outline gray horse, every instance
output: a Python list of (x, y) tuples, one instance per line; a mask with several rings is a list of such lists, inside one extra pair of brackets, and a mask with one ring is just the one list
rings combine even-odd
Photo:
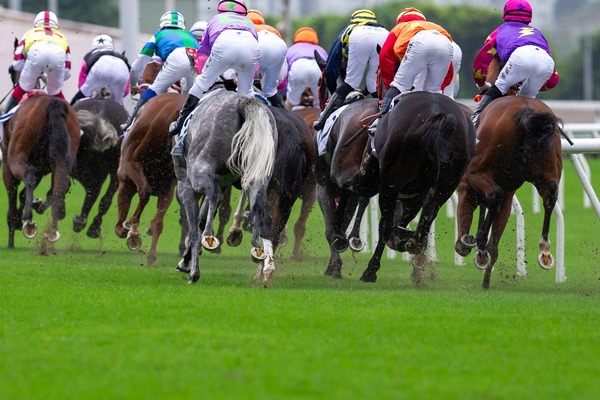
[[(189, 229), (189, 244), (177, 270), (189, 272), (189, 283), (196, 283), (200, 276), (198, 258), (201, 253), (199, 242), (207, 250), (215, 250), (220, 245), (212, 230), (214, 215), (222, 196), (222, 188), (233, 181), (240, 180), (241, 188), (249, 198), (253, 218), (252, 257), (260, 263), (257, 276), (263, 276), (263, 285), (267, 286), (273, 276), (275, 269), (270, 218), (266, 208), (267, 187), (273, 171), (277, 145), (277, 133), (275, 120), (268, 107), (256, 99), (243, 96), (237, 93), (218, 89), (205, 95), (195, 110), (189, 125), (189, 132), (185, 138), (185, 156), (173, 156), (178, 185), (178, 195), (186, 213)], [(200, 211), (199, 202), (203, 198), (207, 206), (207, 215), (201, 239), (199, 229)], [(259, 245), (263, 239), (263, 248)]]

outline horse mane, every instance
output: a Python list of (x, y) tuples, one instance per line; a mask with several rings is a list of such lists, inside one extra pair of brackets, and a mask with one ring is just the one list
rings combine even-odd
[(244, 97), (240, 102), (238, 107), (244, 121), (240, 129), (232, 139), (232, 149), (227, 165), (231, 172), (240, 176), (242, 189), (247, 191), (254, 183), (267, 184), (274, 167), (276, 140), (273, 133), (275, 128), (271, 124), (272, 117), (267, 107), (255, 98)]
[(424, 121), (417, 133), (421, 140), (422, 147), (426, 152), (431, 160), (436, 162), (445, 163), (449, 161), (451, 157), (453, 139), (457, 130), (457, 120), (453, 114), (440, 113), (431, 116)]
[(91, 112), (87, 110), (79, 110), (77, 113), (81, 129), (83, 129), (87, 132), (89, 132), (92, 137), (92, 147), (91, 145), (92, 151), (103, 152), (117, 145), (119, 141), (119, 134), (113, 125), (107, 120), (103, 118), (100, 114)]
[(57, 166), (60, 162), (64, 162), (70, 171), (74, 163), (70, 151), (70, 140), (65, 119), (68, 113), (67, 104), (65, 101), (57, 98), (51, 98), (47, 106), (47, 117), (44, 126), (44, 136), (48, 141), (49, 156)]

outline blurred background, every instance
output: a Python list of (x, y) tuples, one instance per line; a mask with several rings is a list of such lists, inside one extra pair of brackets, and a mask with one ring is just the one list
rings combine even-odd
[[(0, 49), (0, 71), (6, 71), (11, 62), (14, 37), (21, 38), (24, 32), (32, 27), (35, 14), (46, 9), (54, 11), (59, 19), (60, 28), (68, 37), (72, 52), (73, 76), (67, 83), (65, 94), (69, 99), (76, 91), (76, 82), (83, 55), (89, 51), (92, 38), (100, 33), (107, 33), (114, 37), (117, 50), (124, 51), (132, 63), (146, 40), (156, 31), (159, 18), (165, 11), (176, 10), (185, 15), (187, 28), (198, 20), (208, 20), (216, 13), (217, 0), (0, 0), (0, 32), (3, 39)], [(248, 8), (258, 9), (265, 15), (267, 23), (278, 28), (290, 45), (296, 29), (302, 26), (312, 26), (318, 33), (321, 46), (328, 50), (341, 29), (348, 24), (350, 14), (357, 8), (371, 8), (385, 28), (392, 29), (399, 11), (411, 5), (422, 10), (429, 20), (444, 26), (463, 50), (459, 97), (468, 101), (478, 92), (472, 79), (472, 63), (475, 55), (488, 34), (502, 22), (502, 11), (505, 0), (441, 0), (419, 1), (349, 0), (245, 0)], [(534, 9), (532, 25), (542, 30), (549, 41), (561, 80), (556, 89), (539, 94), (541, 100), (572, 101), (572, 108), (587, 109), (592, 107), (592, 122), (600, 122), (600, 115), (595, 101), (600, 100), (600, 0), (528, 0)], [(0, 78), (1, 95), (11, 87), (7, 72), (4, 78)]]

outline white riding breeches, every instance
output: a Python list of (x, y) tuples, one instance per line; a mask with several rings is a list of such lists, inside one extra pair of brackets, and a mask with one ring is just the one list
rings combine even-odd
[(80, 90), (86, 97), (90, 97), (94, 91), (106, 86), (110, 89), (111, 99), (123, 105), (123, 99), (129, 78), (129, 71), (127, 66), (122, 59), (109, 55), (104, 55), (97, 60), (89, 71), (86, 79)]
[(182, 87), (182, 93), (188, 93), (189, 90), (196, 75), (195, 70), (187, 54), (185, 46), (173, 50), (164, 62), (154, 81), (148, 88), (151, 89), (157, 94), (166, 93), (169, 88), (176, 82), (181, 81)]
[(321, 71), (315, 59), (302, 58), (297, 60), (291, 65), (288, 73), (287, 92), (287, 101), (293, 106), (300, 105), (302, 94), (308, 87), (312, 92), (314, 97), (313, 106), (320, 109), (320, 103), (318, 97), (318, 88), (321, 75)]
[(352, 30), (349, 38), (348, 47), (348, 61), (345, 82), (353, 88), (359, 89), (364, 76), (365, 78), (367, 90), (373, 94), (376, 90), (376, 76), (379, 65), (379, 55), (377, 52), (377, 45), (382, 46), (390, 32), (383, 27), (359, 26)]
[(280, 77), (283, 63), (284, 64), (287, 51), (287, 46), (285, 42), (274, 33), (266, 30), (258, 31), (258, 42), (260, 55), (259, 62), (259, 67), (258, 71), (261, 77), (261, 86), (263, 94), (267, 97), (271, 97), (277, 93), (277, 87), (281, 82)]
[(46, 92), (50, 95), (56, 95), (63, 91), (64, 81), (70, 77), (70, 71), (65, 67), (66, 55), (65, 51), (55, 43), (48, 41), (41, 41), (33, 44), (27, 54), (25, 64), (19, 78), (19, 84), (24, 91), (28, 92), (33, 90), (40, 76), (45, 73), (47, 77), (46, 86)]
[(500, 72), (495, 84), (502, 94), (506, 94), (511, 86), (519, 82), (523, 82), (519, 92), (520, 95), (535, 98), (540, 89), (544, 84), (553, 74), (555, 65), (551, 56), (543, 49), (539, 47), (530, 45), (517, 48), (511, 55), (505, 65)]
[(423, 90), (430, 92), (441, 93), (441, 87), (449, 67), (452, 60), (454, 50), (451, 41), (445, 36), (439, 32), (434, 30), (427, 30), (416, 33), (409, 42), (406, 53), (402, 59), (400, 65), (391, 85), (397, 88), (403, 93), (411, 90), (419, 73), (424, 73)]
[(259, 60), (259, 49), (258, 42), (254, 36), (250, 32), (238, 30), (226, 30), (221, 33), (214, 43), (209, 56), (203, 69), (201, 74), (197, 76), (194, 84), (190, 90), (190, 94), (199, 97), (209, 89), (216, 81), (220, 75), (232, 67), (237, 72), (237, 91), (241, 94), (249, 96), (253, 96), (252, 86), (254, 74)]

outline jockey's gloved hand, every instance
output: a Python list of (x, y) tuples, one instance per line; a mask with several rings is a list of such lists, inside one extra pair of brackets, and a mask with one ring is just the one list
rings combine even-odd
[(395, 97), (401, 93), (399, 89), (393, 86), (391, 86), (388, 90), (384, 96), (381, 106), (381, 109), (380, 114), (383, 115), (387, 113), (388, 112), (392, 102), (394, 98)]
[(485, 82), (484, 85), (478, 86), (478, 88), (481, 94), (485, 94), (491, 87), (492, 86), (490, 82)]
[(15, 72), (14, 66), (12, 65), (10, 65), (8, 69), (9, 76), (10, 75), (12, 76)]

